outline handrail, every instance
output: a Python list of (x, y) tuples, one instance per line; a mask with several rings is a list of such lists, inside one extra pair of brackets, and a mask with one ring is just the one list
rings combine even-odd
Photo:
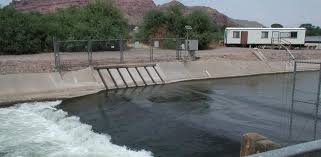
[(267, 59), (261, 51), (257, 48), (253, 48), (254, 51), (251, 52), (260, 60), (263, 61), (267, 61)]
[(291, 58), (291, 59), (295, 61), (296, 59), (294, 55), (292, 53), (285, 45), (281, 44), (279, 45), (284, 48)]
[(282, 38), (281, 37), (280, 41), (286, 43), (290, 45), (293, 44), (291, 42)]
[(281, 38), (280, 41), (282, 43), (289, 45), (291, 48), (292, 43), (289, 41)]

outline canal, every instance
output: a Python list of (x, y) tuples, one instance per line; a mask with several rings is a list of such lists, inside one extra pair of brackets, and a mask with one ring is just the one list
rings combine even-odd
[[(269, 75), (235, 78), (211, 80), (187, 82), (142, 88), (110, 91), (62, 101), (19, 104), (12, 107), (0, 109), (0, 156), (121, 156), (189, 157), (211, 157), (215, 156), (230, 157), (239, 156), (241, 138), (244, 133), (255, 132), (265, 135), (274, 141), (283, 145), (288, 145), (313, 140), (314, 112), (314, 105), (296, 103), (294, 107), (293, 125), (291, 130), (289, 126), (290, 118), (292, 74), (281, 74), (279, 75)], [(316, 96), (318, 74), (313, 72), (298, 73), (296, 96), (297, 99), (313, 102)], [(319, 133), (321, 124), (317, 128)], [(292, 137), (288, 136), (292, 130)]]

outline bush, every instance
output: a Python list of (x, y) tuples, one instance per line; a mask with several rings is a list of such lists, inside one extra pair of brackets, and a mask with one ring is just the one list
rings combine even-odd
[(193, 28), (191, 35), (192, 40), (193, 38), (199, 40), (199, 48), (202, 49), (207, 49), (210, 43), (214, 38), (214, 32), (215, 28), (211, 20), (206, 12), (202, 11), (195, 11), (193, 12), (187, 16), (187, 21), (188, 25), (192, 26)]
[(6, 7), (0, 10), (0, 26), (1, 24), (0, 31), (1, 32), (0, 39), (0, 51), (10, 54), (24, 54), (40, 52), (47, 48), (46, 42), (46, 38), (48, 38), (48, 34), (46, 33), (46, 29), (45, 25), (42, 21), (41, 15), (37, 13), (22, 13), (15, 11), (15, 9), (10, 7)]
[[(5, 52), (5, 54), (24, 54), (37, 53), (47, 51), (52, 51), (52, 39), (55, 35), (59, 40), (90, 39), (97, 39), (120, 38), (121, 36), (125, 39), (128, 35), (128, 24), (121, 12), (108, 0), (99, 0), (81, 8), (73, 8), (61, 9), (53, 13), (44, 15), (37, 13), (21, 13), (10, 7), (0, 8), (0, 32), (1, 30), (0, 39), (0, 52)], [(68, 44), (68, 49), (73, 49), (70, 47), (77, 46), (71, 43)], [(79, 50), (76, 47), (75, 50)]]
[(284, 26), (278, 23), (275, 23), (271, 25), (271, 28), (283, 28)]
[[(190, 39), (195, 39), (199, 40), (199, 49), (206, 49), (214, 38), (215, 37), (214, 33), (221, 29), (214, 25), (211, 19), (206, 12), (198, 10), (194, 11), (185, 17), (179, 6), (172, 6), (165, 12), (158, 10), (153, 10), (148, 13), (144, 18), (144, 22), (141, 27), (139, 34), (139, 38), (161, 38), (182, 37), (186, 37), (186, 31), (185, 26), (189, 25), (193, 27), (193, 29), (190, 34)], [(170, 41), (164, 41), (164, 45), (167, 45), (166, 48), (171, 48), (176, 47), (176, 41), (174, 46), (174, 43)]]
[(177, 42), (174, 38), (172, 39), (165, 39), (161, 41), (160, 46), (161, 48), (166, 49), (176, 49), (177, 47)]
[(311, 24), (303, 24), (299, 27), (304, 28), (306, 28), (307, 32), (306, 31), (307, 36), (321, 36), (321, 28), (319, 26), (315, 26)]

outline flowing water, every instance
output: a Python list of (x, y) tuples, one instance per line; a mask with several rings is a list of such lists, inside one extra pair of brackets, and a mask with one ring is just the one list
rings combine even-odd
[[(249, 132), (258, 132), (283, 145), (287, 145), (313, 140), (314, 112), (314, 105), (299, 103), (295, 104), (292, 130), (289, 125), (290, 120), (291, 74), (282, 75), (272, 75), (225, 79), (189, 82), (142, 88), (112, 91), (62, 101), (18, 104), (14, 106), (0, 109), (0, 156), (9, 157), (66, 157), (143, 157), (147, 156), (166, 157), (188, 157), (239, 156), (240, 142), (242, 135)], [(317, 73), (300, 73), (298, 76), (296, 97), (301, 100), (312, 101), (316, 100)], [(318, 134), (321, 124), (317, 124)], [(291, 130), (293, 137), (288, 137)]]

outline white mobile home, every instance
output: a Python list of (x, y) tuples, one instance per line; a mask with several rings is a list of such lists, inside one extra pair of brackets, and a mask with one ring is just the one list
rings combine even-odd
[(305, 28), (226, 28), (224, 37), (224, 41), (225, 45), (230, 46), (242, 46), (259, 45), (263, 45), (284, 44), (294, 46), (304, 46), (305, 42), (306, 30)]

